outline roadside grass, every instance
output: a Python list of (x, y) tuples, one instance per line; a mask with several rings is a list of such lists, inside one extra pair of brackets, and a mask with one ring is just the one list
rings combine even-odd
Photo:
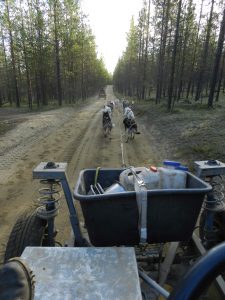
[[(63, 108), (68, 107), (76, 108), (79, 109), (86, 106), (91, 102), (96, 100), (96, 97), (90, 97), (84, 101), (80, 100), (75, 103), (66, 103), (61, 106), (60, 106), (55, 102), (51, 102), (46, 106), (42, 106), (38, 107), (37, 105), (34, 105), (32, 111), (25, 103), (21, 102), (21, 107), (17, 108), (14, 104), (12, 107), (9, 103), (4, 103), (4, 105), (0, 108), (0, 136), (5, 134), (8, 131), (14, 128), (18, 124), (24, 121), (25, 119), (24, 113), (25, 114), (31, 114), (40, 113), (44, 112)], [(12, 120), (14, 119), (9, 116), (14, 115), (20, 115), (21, 113), (21, 117), (20, 117), (16, 120)], [(6, 118), (8, 114), (9, 118)], [(1, 119), (1, 116), (5, 117)]]
[(27, 101), (23, 100), (21, 101), (19, 109), (14, 102), (11, 106), (9, 102), (2, 103), (4, 104), (0, 107), (0, 110), (3, 109), (15, 110), (23, 112), (30, 112), (43, 111), (55, 109), (60, 109), (61, 107), (77, 107), (84, 106), (93, 101), (95, 101), (99, 99), (98, 94), (94, 94), (84, 100), (80, 98), (73, 101), (72, 100), (64, 99), (63, 100), (62, 106), (59, 106), (58, 101), (56, 100), (48, 100), (48, 105), (42, 105), (38, 106), (35, 100), (32, 106), (32, 109), (29, 108)]
[(9, 122), (11, 123), (3, 121), (2, 123), (0, 120), (0, 136), (4, 134), (8, 131), (15, 127), (16, 126), (15, 122)]
[(213, 109), (208, 109), (206, 101), (207, 99), (202, 103), (196, 103), (193, 101), (189, 103), (182, 101), (175, 103), (174, 110), (171, 112), (167, 112), (166, 102), (162, 102), (156, 105), (153, 100), (145, 101), (136, 100), (133, 106), (136, 115), (140, 121), (142, 121), (148, 125), (149, 130), (158, 146), (159, 152), (162, 147), (165, 140), (167, 144), (167, 152), (169, 157), (162, 157), (162, 159), (170, 159), (179, 160), (188, 165), (192, 170), (194, 161), (201, 160), (216, 159), (225, 162), (225, 98), (222, 94), (220, 101), (214, 104)]
[(80, 100), (75, 101), (77, 102), (72, 103), (66, 102), (61, 106), (60, 107), (56, 101), (51, 101), (46, 105), (37, 106), (36, 102), (35, 104), (34, 102), (32, 109), (29, 108), (27, 104), (28, 103), (22, 102), (20, 104), (20, 108), (16, 107), (15, 103), (13, 103), (12, 107), (8, 102), (3, 104), (0, 108), (0, 110), (4, 110), (6, 112), (25, 113), (39, 112), (52, 110), (59, 109), (62, 107), (74, 107), (78, 106), (78, 107), (86, 104), (93, 100), (94, 97), (90, 97), (84, 101)]

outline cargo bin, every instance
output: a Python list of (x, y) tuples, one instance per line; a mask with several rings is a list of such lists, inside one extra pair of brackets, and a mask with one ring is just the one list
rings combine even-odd
[[(139, 215), (135, 191), (124, 192), (124, 193), (92, 195), (86, 195), (90, 189), (90, 185), (94, 184), (95, 179), (96, 169), (87, 169), (81, 171), (74, 191), (74, 198), (80, 202), (88, 233), (92, 245), (101, 247), (108, 246), (116, 246), (125, 245), (129, 246), (138, 245), (140, 240), (138, 225), (139, 221)], [(190, 239), (196, 223), (206, 193), (211, 190), (211, 186), (206, 183), (187, 171), (186, 189), (160, 189), (147, 191), (147, 243), (156, 243), (176, 241), (185, 241)], [(119, 180), (119, 175), (124, 169), (100, 169), (98, 175), (98, 183), (105, 189), (113, 184), (114, 182)]]

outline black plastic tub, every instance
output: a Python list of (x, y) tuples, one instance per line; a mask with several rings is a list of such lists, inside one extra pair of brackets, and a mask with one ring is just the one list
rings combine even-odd
[[(90, 189), (90, 185), (94, 184), (96, 169), (87, 169), (80, 172), (79, 177), (74, 192), (74, 198), (80, 202), (90, 240), (94, 246), (111, 246), (128, 245), (130, 246), (139, 244), (140, 240), (138, 225), (138, 221), (139, 215), (135, 192), (129, 192), (113, 194), (91, 195), (86, 195)], [(175, 241), (184, 241), (190, 238), (194, 229), (204, 198), (205, 194), (211, 190), (211, 186), (206, 183), (187, 171), (187, 177), (186, 188), (177, 190), (147, 190), (147, 243), (157, 243)], [(112, 185), (114, 182), (119, 180), (119, 174), (125, 169), (100, 169), (98, 176), (98, 181), (104, 189)]]

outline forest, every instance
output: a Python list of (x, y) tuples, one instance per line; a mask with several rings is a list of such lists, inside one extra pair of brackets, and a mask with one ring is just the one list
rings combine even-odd
[(26, 105), (30, 108), (44, 106), (51, 102), (61, 105), (64, 103), (74, 103), (80, 99), (84, 100), (95, 93), (109, 81), (109, 75), (102, 59), (97, 57), (97, 53), (95, 39), (87, 22), (87, 18), (82, 12), (79, 6), (79, 1), (75, 0), (6, 0), (0, 2), (0, 106), (7, 105), (19, 107)]
[(181, 100), (186, 102), (195, 101), (200, 103), (204, 100), (209, 108), (213, 107), (213, 104), (219, 100), (220, 93), (224, 94), (225, 88), (224, 66), (225, 52), (223, 48), (225, 28), (225, 10), (223, 1), (211, 0), (150, 0), (143, 1), (143, 5), (136, 24), (133, 18), (130, 23), (130, 29), (127, 35), (127, 47), (118, 62), (114, 74), (114, 82), (116, 90), (125, 95), (140, 99), (153, 99), (156, 104), (164, 100), (166, 103), (168, 111), (172, 111), (175, 104)]
[[(175, 104), (181, 101), (200, 103), (205, 102), (209, 108), (219, 101), (220, 95), (225, 93), (225, 81), (224, 70), (225, 52), (223, 48), (225, 28), (225, 10), (223, 0), (144, 0), (137, 20), (131, 19), (129, 32), (127, 34), (127, 46), (119, 59), (113, 75), (114, 88), (119, 94), (141, 100), (153, 99), (156, 104), (165, 101), (168, 111), (172, 111)], [(102, 58), (98, 56), (95, 38), (88, 23), (88, 18), (82, 11), (79, 0), (6, 0), (0, 2), (0, 107), (6, 105), (19, 107), (26, 106), (30, 108), (43, 106), (53, 103), (60, 105), (68, 103), (75, 103), (80, 99), (84, 100), (95, 94), (111, 80)]]

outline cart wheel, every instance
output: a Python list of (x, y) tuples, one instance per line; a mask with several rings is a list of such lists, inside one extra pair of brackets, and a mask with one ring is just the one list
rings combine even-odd
[(203, 257), (194, 264), (188, 272), (183, 276), (178, 284), (169, 296), (167, 300), (192, 300), (201, 299), (206, 287), (209, 287), (213, 280), (217, 277), (224, 271), (225, 267), (225, 243), (221, 243), (223, 244), (218, 245), (212, 249), (207, 252)]
[[(214, 214), (213, 225), (213, 232), (211, 237), (212, 239), (212, 246), (214, 246), (224, 241), (225, 241), (225, 212), (223, 211), (221, 212), (217, 212)], [(204, 241), (205, 237), (204, 228), (206, 217), (206, 211), (203, 211), (200, 217), (199, 230), (199, 235), (201, 240)]]
[(6, 261), (11, 258), (21, 256), (21, 255), (26, 246), (41, 246), (45, 244), (45, 234), (47, 227), (47, 221), (39, 218), (36, 214), (36, 209), (30, 209), (26, 211), (21, 215), (20, 215), (12, 229), (6, 248), (4, 260)]

